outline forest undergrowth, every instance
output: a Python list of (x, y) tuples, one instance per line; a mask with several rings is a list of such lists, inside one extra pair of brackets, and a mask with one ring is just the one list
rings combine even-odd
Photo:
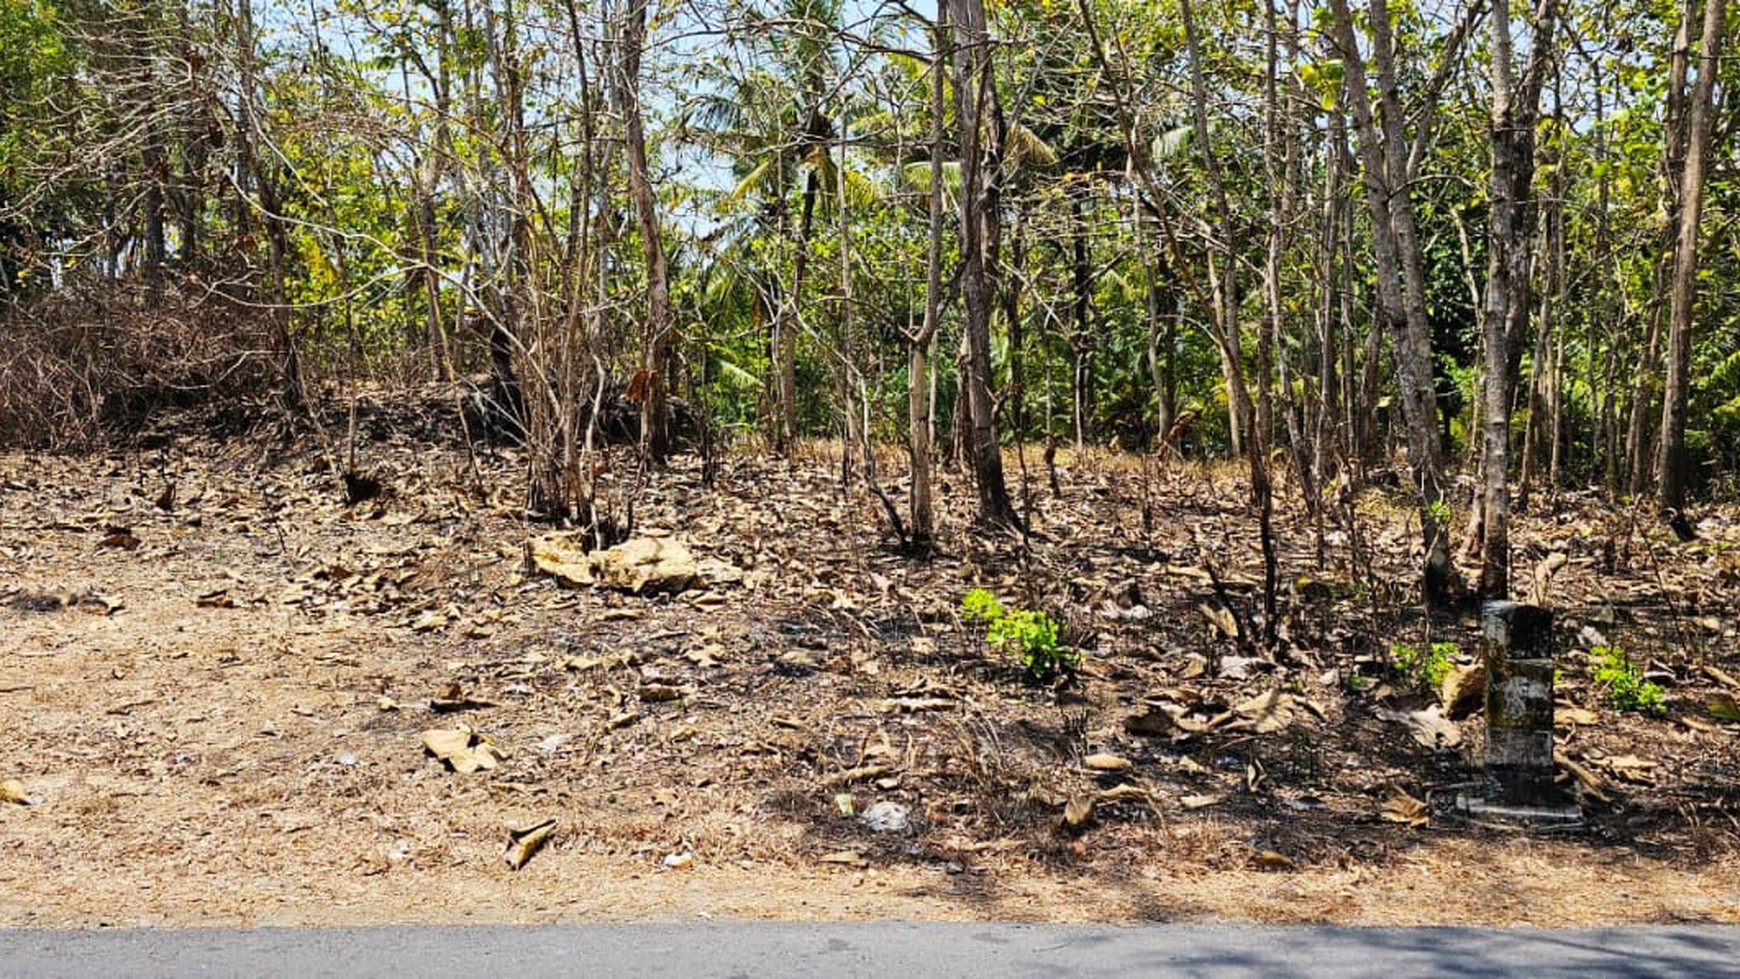
[[(682, 545), (695, 573), (659, 592), (561, 583), (530, 556), (555, 528), (524, 519), (525, 458), (513, 447), (463, 447), (450, 397), (363, 399), (325, 422), (379, 492), (354, 504), (314, 438), (212, 436), (184, 412), (161, 412), (130, 447), (83, 454), (0, 455), (0, 707), (14, 719), (0, 773), (0, 923), (449, 921), (668, 916), (1334, 920), (1352, 922), (1736, 920), (1740, 567), (1740, 511), (1704, 508), (1696, 542), (1679, 542), (1649, 515), (1585, 494), (1540, 495), (1516, 520), (1514, 564), (1557, 617), (1560, 778), (1586, 814), (1582, 826), (1528, 829), (1469, 818), (1454, 803), (1478, 778), (1481, 714), (1464, 687), (1479, 653), (1474, 610), (1431, 618), (1417, 610), (1414, 510), (1398, 489), (1367, 488), (1313, 522), (1283, 483), (1275, 522), (1283, 585), (1275, 651), (1257, 649), (1262, 559), (1240, 469), (1102, 451), (1008, 450), (1009, 481), (1031, 532), (987, 534), (970, 523), (970, 475), (941, 472), (938, 549), (927, 559), (903, 555), (877, 501), (830, 443), (806, 442), (785, 462), (745, 444), (642, 473), (630, 451), (603, 453), (600, 497), (633, 522), (628, 536)], [(1010, 612), (1050, 620), (1074, 670), (1040, 671), (962, 607), (976, 588)], [(904, 493), (903, 454), (876, 459), (882, 491)], [(1615, 677), (1657, 690), (1646, 704), (1614, 696)]]

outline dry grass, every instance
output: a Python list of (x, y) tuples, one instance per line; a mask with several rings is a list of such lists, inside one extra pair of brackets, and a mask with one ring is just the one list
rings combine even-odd
[(263, 324), (257, 315), (216, 301), (196, 301), (171, 290), (150, 298), (142, 288), (120, 283), (66, 288), (29, 306), (15, 307), (0, 316), (0, 446), (43, 449), (69, 449), (94, 446), (111, 435), (136, 433), (160, 409), (189, 407), (224, 399), (237, 401), (271, 388), (276, 380)]

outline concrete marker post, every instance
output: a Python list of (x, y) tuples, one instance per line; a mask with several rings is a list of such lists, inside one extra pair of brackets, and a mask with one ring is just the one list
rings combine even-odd
[(1479, 814), (1525, 820), (1561, 822), (1579, 820), (1582, 814), (1555, 785), (1553, 690), (1554, 662), (1552, 612), (1539, 606), (1497, 600), (1482, 606), (1483, 655), (1486, 677), (1484, 761), (1487, 789), (1480, 797), (1464, 798), (1464, 807)]

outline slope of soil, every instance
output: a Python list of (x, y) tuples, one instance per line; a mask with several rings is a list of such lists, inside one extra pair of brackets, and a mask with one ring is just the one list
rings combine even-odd
[[(920, 561), (897, 553), (873, 495), (840, 489), (838, 453), (817, 445), (789, 465), (740, 452), (720, 461), (710, 488), (692, 457), (638, 483), (627, 458), (606, 476), (605, 504), (640, 533), (679, 540), (717, 569), (698, 587), (653, 597), (562, 585), (526, 566), (526, 539), (549, 530), (520, 518), (520, 455), (456, 450), (440, 418), (402, 408), (362, 415), (357, 465), (383, 482), (382, 496), (347, 507), (321, 453), (305, 445), (178, 435), (149, 450), (90, 457), (0, 455), (0, 776), (24, 802), (0, 803), (0, 925), (431, 922), (711, 916), (1149, 920), (1205, 917), (1366, 923), (1740, 921), (1735, 725), (1721, 717), (1736, 693), (1740, 520), (1713, 510), (1690, 545), (1591, 499), (1536, 500), (1517, 535), (1519, 578), (1557, 552), (1566, 562), (1541, 588), (1562, 622), (1561, 746), (1589, 821), (1577, 829), (1508, 828), (1458, 816), (1453, 799), (1477, 777), (1479, 717), (1462, 721), (1445, 748), (1421, 745), (1404, 721), (1433, 698), (1410, 690), (1385, 662), (1390, 642), (1454, 641), (1467, 661), (1477, 648), (1474, 620), (1429, 622), (1409, 612), (1407, 506), (1374, 491), (1325, 517), (1322, 543), (1282, 489), (1283, 653), (1258, 659), (1238, 642), (1259, 603), (1260, 552), (1238, 481), (1216, 471), (1115, 456), (1062, 459), (1055, 478), (1009, 459), (1037, 531), (1030, 541), (977, 535), (950, 511), (939, 555)], [(1059, 616), (1087, 664), (1073, 685), (1036, 684), (957, 612), (972, 586)], [(1664, 715), (1617, 714), (1590, 684), (1586, 649), (1622, 643), (1668, 694)], [(504, 755), (495, 769), (460, 775), (423, 751), (421, 732), (466, 725)], [(548, 841), (516, 872), (502, 860), (510, 832), (552, 819)], [(971, 488), (945, 473), (943, 500), (965, 507)], [(905, 490), (893, 456), (878, 466), (893, 500)]]

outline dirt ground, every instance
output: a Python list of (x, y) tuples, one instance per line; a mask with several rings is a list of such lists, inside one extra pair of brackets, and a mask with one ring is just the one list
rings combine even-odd
[[(740, 449), (720, 460), (711, 487), (691, 455), (638, 485), (625, 459), (606, 477), (606, 502), (637, 534), (681, 542), (714, 570), (681, 593), (650, 595), (562, 584), (528, 566), (526, 541), (551, 529), (522, 519), (523, 456), (506, 449), (466, 452), (434, 410), (366, 409), (359, 418), (355, 467), (381, 480), (381, 496), (347, 506), (322, 454), (305, 440), (165, 433), (112, 455), (0, 455), (0, 777), (0, 885), (0, 925), (82, 926), (822, 917), (1119, 921), (1217, 918), (1374, 924), (1740, 921), (1739, 727), (1726, 717), (1740, 669), (1740, 513), (1711, 507), (1690, 544), (1593, 497), (1536, 498), (1516, 533), (1519, 579), (1566, 559), (1540, 590), (1561, 625), (1560, 735), (1565, 785), (1587, 814), (1580, 827), (1498, 825), (1458, 814), (1453, 801), (1478, 778), (1480, 716), (1462, 720), (1430, 748), (1409, 733), (1434, 697), (1408, 688), (1387, 662), (1390, 643), (1448, 641), (1471, 663), (1478, 643), (1474, 617), (1431, 622), (1410, 611), (1407, 506), (1380, 488), (1325, 515), (1322, 550), (1293, 489), (1281, 486), (1283, 654), (1253, 658), (1240, 643), (1261, 589), (1257, 533), (1231, 472), (1116, 455), (1059, 456), (1055, 484), (1035, 452), (1009, 455), (1013, 482), (1033, 517), (1033, 538), (980, 537), (965, 525), (971, 488), (945, 473), (942, 551), (928, 561), (901, 556), (863, 483), (841, 491), (838, 450), (813, 445), (785, 464)], [(958, 612), (972, 586), (1061, 617), (1085, 664), (1075, 684), (1035, 684)], [(1668, 694), (1661, 716), (1615, 712), (1589, 678), (1587, 648), (1622, 643)], [(425, 751), (422, 732), (465, 726), (498, 751), (495, 768), (462, 774)], [(552, 820), (547, 837), (517, 871), (504, 860), (514, 833)], [(903, 466), (894, 454), (878, 466), (891, 499), (904, 494)]]

